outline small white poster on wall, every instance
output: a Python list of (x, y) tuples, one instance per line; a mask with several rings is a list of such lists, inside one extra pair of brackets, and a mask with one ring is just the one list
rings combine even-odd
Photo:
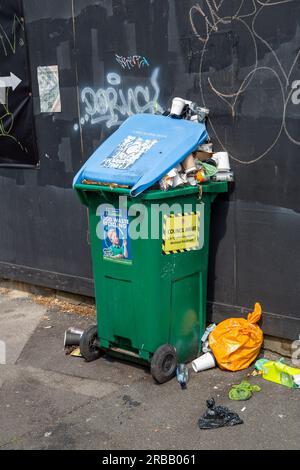
[(37, 67), (37, 72), (39, 89), (40, 105), (40, 109), (42, 113), (48, 113), (61, 112), (61, 104), (59, 82), (59, 74), (57, 65), (50, 66), (41, 66)]

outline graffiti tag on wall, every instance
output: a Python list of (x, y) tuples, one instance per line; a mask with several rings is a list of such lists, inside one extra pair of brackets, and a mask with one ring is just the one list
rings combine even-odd
[[(10, 77), (0, 77), (0, 104), (3, 108), (0, 106), (0, 137), (2, 136), (11, 139), (19, 145), (23, 151), (23, 146), (13, 134), (14, 122), (14, 116), (9, 107), (9, 94), (17, 87), (21, 80), (13, 74), (11, 72)], [(8, 57), (10, 54), (16, 55), (17, 46), (24, 46), (24, 41), (22, 36), (24, 33), (24, 25), (22, 19), (15, 14), (14, 14), (11, 27), (11, 35), (9, 35), (1, 22), (0, 23), (0, 56)]]
[[(224, 107), (220, 114), (227, 112), (237, 126), (237, 118), (240, 126), (249, 118), (238, 110), (246, 100), (251, 100), (252, 107), (258, 115), (264, 93), (269, 95), (269, 99), (265, 101), (262, 117), (268, 114), (274, 116), (272, 102), (276, 102), (277, 119), (273, 127), (273, 133), (267, 133), (260, 139), (261, 149), (256, 151), (250, 157), (248, 148), (246, 156), (236, 155), (230, 148), (228, 137), (226, 143), (223, 131), (224, 127), (209, 120), (215, 137), (223, 149), (228, 150), (232, 159), (244, 164), (252, 164), (267, 156), (275, 146), (284, 132), (290, 142), (296, 145), (300, 145), (300, 140), (295, 134), (295, 127), (288, 118), (294, 112), (290, 104), (295, 105), (300, 104), (300, 80), (292, 80), (300, 61), (300, 50), (290, 41), (289, 49), (290, 61), (286, 60), (286, 45), (272, 42), (265, 33), (263, 21), (272, 28), (269, 22), (270, 14), (278, 18), (284, 14), (285, 10), (296, 6), (296, 0), (244, 0), (234, 3), (227, 0), (205, 0), (192, 6), (189, 13), (191, 29), (199, 41), (200, 66), (199, 71), (199, 83), (201, 96), (204, 106)], [(250, 59), (246, 66), (236, 63), (236, 69), (233, 73), (234, 65), (209, 71), (209, 52), (222, 33), (224, 39), (222, 43), (222, 48), (238, 47), (247, 49)]]
[[(85, 87), (81, 92), (80, 98), (83, 105), (83, 116), (80, 121), (81, 125), (89, 123), (93, 125), (104, 122), (107, 128), (119, 125), (129, 116), (139, 113), (147, 113), (164, 112), (159, 103), (160, 89), (158, 82), (159, 68), (155, 68), (150, 78), (150, 86), (146, 85), (138, 85), (124, 90), (121, 76), (116, 73), (108, 73), (106, 79), (108, 86), (96, 90), (90, 87)], [(79, 125), (75, 125), (76, 131)]]
[(1, 1), (0, 12), (0, 166), (36, 166), (38, 162), (36, 151), (36, 145), (33, 130), (33, 120), (32, 97), (30, 79), (28, 71), (29, 66), (26, 48), (26, 41), (23, 8), (23, 3), (19, 0), (10, 0), (8, 1)]
[(292, 90), (296, 90), (292, 92), (292, 103), (296, 105), (299, 105), (300, 103), (300, 80), (299, 80), (292, 82)]
[(24, 28), (23, 19), (16, 14), (14, 14), (11, 29), (11, 35), (7, 32), (0, 22), (0, 56), (2, 53), (7, 57), (10, 53), (15, 54), (16, 52), (17, 46), (24, 46), (24, 41), (23, 37), (18, 38), (19, 31), (24, 32)]
[(116, 57), (116, 61), (121, 65), (123, 69), (131, 69), (136, 68), (140, 69), (144, 67), (149, 67), (149, 63), (145, 56), (136, 55), (124, 57), (125, 56), (120, 56), (117, 54), (114, 56)]

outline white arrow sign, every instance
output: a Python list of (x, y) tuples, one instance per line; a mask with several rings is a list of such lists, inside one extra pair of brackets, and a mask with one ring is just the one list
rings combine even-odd
[(10, 76), (4, 77), (0, 77), (0, 88), (6, 88), (10, 87), (14, 90), (15, 90), (17, 86), (21, 83), (21, 79), (20, 79), (15, 75), (12, 73), (10, 73)]

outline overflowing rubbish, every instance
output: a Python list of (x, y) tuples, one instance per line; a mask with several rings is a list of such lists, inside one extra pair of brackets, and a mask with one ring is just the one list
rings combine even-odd
[(83, 180), (105, 183), (109, 186), (112, 184), (130, 187), (130, 195), (134, 197), (140, 194), (150, 187), (155, 187), (159, 180), (193, 152), (198, 146), (207, 141), (208, 137), (205, 125), (201, 123), (196, 124), (186, 119), (173, 119), (169, 116), (145, 114), (137, 114), (130, 117), (109, 137), (104, 141), (82, 167), (74, 178), (73, 185), (82, 184)]
[(161, 179), (159, 183), (160, 189), (165, 191), (171, 188), (174, 188), (182, 186), (187, 183), (187, 178), (186, 174), (182, 171), (182, 166), (179, 164), (169, 172)]
[(180, 364), (177, 366), (176, 373), (177, 381), (178, 381), (180, 385), (183, 390), (187, 388), (187, 384), (189, 380), (189, 370), (186, 364)]
[(72, 327), (70, 327), (65, 331), (64, 338), (64, 348), (66, 348), (72, 346), (79, 346), (80, 342), (80, 339), (83, 333), (83, 330)]
[(218, 171), (223, 172), (231, 171), (229, 161), (229, 157), (227, 152), (220, 152), (213, 154), (212, 158), (216, 163)]
[(203, 416), (198, 420), (198, 424), (199, 428), (203, 430), (208, 429), (213, 429), (223, 427), (232, 426), (240, 424), (243, 424), (243, 421), (236, 412), (230, 410), (226, 407), (215, 404), (214, 397), (206, 401), (207, 409)]
[[(180, 175), (180, 185), (185, 184), (195, 186), (210, 181), (223, 181), (230, 182), (234, 181), (234, 175), (230, 168), (229, 157), (228, 153), (224, 151), (222, 152), (213, 153), (213, 145), (208, 136), (206, 141), (198, 146), (196, 150), (186, 158), (182, 164), (182, 172)], [(209, 113), (209, 109), (202, 108), (193, 102), (177, 97), (173, 99), (170, 111), (166, 111), (163, 115), (179, 119), (189, 120), (198, 123), (205, 123)], [(173, 182), (166, 183), (165, 179), (171, 178), (169, 173), (160, 180), (160, 188), (166, 190), (178, 186)], [(182, 178), (185, 173), (186, 178)]]
[(208, 163), (215, 165), (213, 166), (216, 166), (216, 162), (213, 160), (211, 158), (213, 154), (213, 144), (209, 142), (206, 143), (199, 146), (198, 147), (196, 152), (194, 152), (194, 157), (199, 161), (211, 160), (213, 161)]
[(231, 170), (229, 160), (229, 156), (227, 152), (216, 152), (218, 153), (214, 153), (210, 161), (214, 161), (216, 165), (217, 170), (215, 174), (212, 175), (212, 180), (215, 181), (234, 181), (234, 176), (232, 171)]
[(206, 177), (210, 178), (216, 175), (218, 170), (217, 169), (214, 165), (208, 163), (202, 162), (201, 165), (202, 169), (205, 173)]
[[(229, 167), (228, 153), (224, 152), (220, 152), (227, 155), (228, 164), (226, 165), (223, 160), (219, 159), (210, 158), (210, 154), (202, 151), (191, 154), (183, 161), (181, 166), (174, 168), (160, 180), (159, 185), (161, 189), (166, 190), (179, 186), (186, 185), (190, 185), (194, 186), (210, 181), (233, 181), (234, 179), (233, 173), (230, 169), (226, 169)], [(201, 146), (202, 148), (204, 147), (207, 151), (207, 147)], [(219, 163), (220, 161), (220, 170), (218, 167)]]
[(261, 373), (263, 379), (279, 384), (283, 385), (289, 388), (300, 388), (300, 369), (289, 366), (284, 363), (284, 359), (282, 358), (277, 361), (269, 361), (266, 359), (261, 359), (255, 362), (255, 367), (262, 372)]
[(171, 108), (160, 115), (139, 114), (129, 117), (94, 153), (77, 174), (74, 179), (73, 185), (80, 184), (108, 186), (113, 189), (118, 188), (129, 189), (131, 196), (136, 196), (149, 188), (167, 191), (185, 185), (196, 186), (210, 181), (233, 181), (234, 177), (230, 167), (229, 156), (225, 151), (213, 153), (213, 146), (206, 129), (206, 123), (210, 110), (193, 102), (176, 96), (172, 101)]
[(172, 105), (171, 107), (170, 114), (174, 116), (181, 116), (181, 115), (186, 103), (184, 102), (186, 101), (181, 98), (177, 97), (177, 98), (175, 97), (172, 101)]
[(182, 165), (184, 170), (186, 174), (189, 174), (196, 171), (196, 164), (194, 159), (193, 154), (191, 154), (183, 161)]
[(254, 311), (248, 315), (248, 319), (240, 318), (230, 318), (223, 321), (217, 325), (209, 335), (209, 345), (215, 358), (217, 363), (221, 369), (233, 371), (241, 370), (249, 367), (259, 354), (263, 340), (263, 332), (257, 324), (260, 319), (262, 314), (261, 305), (256, 302)]
[(252, 385), (247, 381), (245, 380), (240, 383), (241, 384), (233, 385), (231, 388), (228, 395), (231, 400), (242, 401), (243, 401), (247, 400), (251, 398), (253, 394), (253, 392), (257, 392), (261, 391), (261, 388), (257, 385)]
[(205, 122), (205, 121), (209, 114), (209, 109), (201, 107), (194, 102), (178, 97), (173, 98), (171, 107), (170, 111), (165, 111), (164, 115), (179, 119), (185, 119), (200, 123)]
[(212, 178), (213, 181), (224, 182), (232, 182), (234, 181), (234, 177), (233, 172), (229, 171), (227, 172), (217, 172)]
[(192, 362), (193, 371), (198, 372), (216, 367), (216, 362), (214, 357), (212, 353), (211, 352), (207, 352), (196, 359)]
[(201, 162), (194, 158), (193, 154), (191, 154), (180, 164), (179, 164), (165, 175), (159, 182), (159, 188), (165, 191), (169, 189), (179, 187), (185, 185), (190, 185), (195, 186), (210, 180), (217, 174), (218, 171), (215, 165), (204, 162)]

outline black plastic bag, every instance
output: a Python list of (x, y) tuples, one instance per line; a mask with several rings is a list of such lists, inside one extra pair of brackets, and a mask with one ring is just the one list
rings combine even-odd
[(228, 426), (232, 426), (240, 424), (243, 424), (243, 421), (236, 412), (234, 412), (223, 406), (216, 406), (214, 398), (210, 398), (212, 399), (207, 400), (206, 405), (207, 403), (207, 409), (203, 416), (198, 420), (198, 425), (200, 429), (211, 429)]

